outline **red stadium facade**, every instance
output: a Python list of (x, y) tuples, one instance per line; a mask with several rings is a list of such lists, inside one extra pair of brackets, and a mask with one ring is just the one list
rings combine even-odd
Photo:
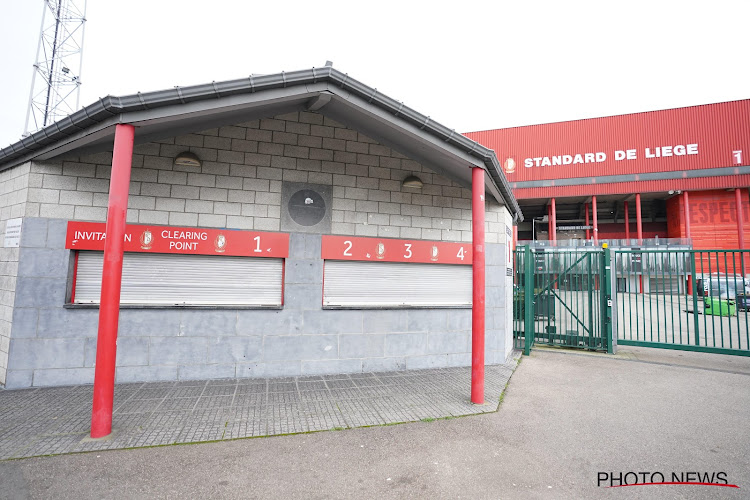
[(468, 133), (464, 135), (496, 151), (526, 218), (517, 228), (519, 240), (544, 240), (690, 238), (695, 249), (744, 248), (750, 237), (746, 223), (750, 218), (750, 205), (747, 188), (750, 184), (750, 99), (676, 109)]

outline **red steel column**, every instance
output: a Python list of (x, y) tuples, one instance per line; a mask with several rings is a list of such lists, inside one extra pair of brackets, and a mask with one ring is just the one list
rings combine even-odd
[[(624, 201), (624, 212), (625, 232), (626, 240), (630, 240), (629, 212), (629, 203), (628, 201)], [(629, 245), (629, 241), (627, 244)]]
[[(642, 229), (642, 221), (641, 202), (641, 198), (640, 194), (636, 194), (636, 216), (637, 232), (638, 246), (642, 245), (643, 234)], [(642, 273), (639, 277), (639, 293), (643, 293), (643, 278)]]
[[(685, 232), (686, 238), (691, 239), (690, 211), (689, 206), (689, 195), (686, 190), (683, 194), (683, 198), (685, 225)], [(687, 287), (686, 292), (688, 295), (692, 295), (693, 289), (692, 275), (687, 275)]]
[(685, 221), (686, 238), (691, 238), (691, 226), (690, 217), (689, 200), (689, 196), (688, 192), (683, 192), (684, 213)]
[(548, 204), (547, 205), (547, 241), (552, 241), (552, 205)]
[[(642, 223), (641, 200), (640, 194), (636, 194), (636, 213), (637, 235), (637, 240), (643, 240)], [(642, 245), (642, 241), (637, 244)]]
[(592, 199), (593, 223), (593, 234), (594, 244), (598, 246), (598, 224), (597, 203), (596, 196), (593, 196)]
[(111, 175), (104, 253), (95, 372), (92, 415), (90, 437), (95, 438), (104, 437), (111, 433), (116, 358), (116, 348), (122, 273), (123, 250), (134, 139), (134, 126), (127, 124), (116, 124)]
[(550, 226), (551, 233), (551, 238), (553, 242), (556, 242), (556, 202), (555, 198), (551, 198), (550, 212), (551, 216), (551, 223), (550, 221), (551, 227)]
[[(589, 206), (587, 202), (585, 205), (585, 225), (588, 226), (590, 223), (589, 210)], [(588, 241), (590, 238), (590, 231), (587, 227), (586, 231), (586, 240)]]
[(744, 217), (742, 209), (742, 200), (741, 191), (739, 188), (735, 188), (736, 209), (737, 213), (736, 218), (737, 218), (738, 236), (739, 249), (745, 249), (744, 228)]
[[(744, 225), (744, 216), (742, 208), (742, 197), (740, 188), (735, 188), (735, 195), (736, 203), (738, 234), (738, 241), (740, 250), (745, 250)], [(741, 270), (743, 277), (745, 273), (745, 254), (740, 252)]]
[(484, 404), (485, 329), (485, 184), (484, 179), (485, 171), (481, 168), (473, 167), (472, 172), (472, 232), (473, 258), (472, 263), (473, 281), (472, 304), (472, 359), (471, 382), (471, 402), (475, 404)]

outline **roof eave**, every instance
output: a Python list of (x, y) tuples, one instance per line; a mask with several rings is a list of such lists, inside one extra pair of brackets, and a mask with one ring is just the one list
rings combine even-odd
[(432, 120), (424, 115), (331, 67), (323, 67), (271, 75), (251, 76), (247, 78), (164, 90), (119, 97), (107, 96), (5, 148), (0, 150), (0, 169), (8, 168), (38, 157), (43, 152), (65, 149), (65, 145), (105, 126), (123, 122), (123, 115), (175, 105), (184, 105), (194, 102), (225, 98), (234, 95), (252, 93), (279, 88), (327, 82), (368, 102), (436, 137), (455, 148), (481, 161), (494, 184), (488, 187), (496, 197), (503, 201), (510, 211), (514, 221), (523, 220), (522, 212), (501, 169), (495, 153), (476, 142)]

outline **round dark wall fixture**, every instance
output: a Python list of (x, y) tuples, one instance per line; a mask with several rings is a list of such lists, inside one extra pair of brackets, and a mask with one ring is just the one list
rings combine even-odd
[(325, 201), (320, 194), (313, 190), (309, 189), (303, 189), (296, 192), (290, 197), (288, 205), (289, 215), (294, 222), (302, 226), (313, 226), (317, 224), (324, 218), (326, 211)]

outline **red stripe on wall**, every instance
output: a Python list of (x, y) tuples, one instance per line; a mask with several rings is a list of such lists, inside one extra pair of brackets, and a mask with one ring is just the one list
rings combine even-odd
[[(512, 128), (466, 133), (468, 137), (495, 151), (510, 182), (653, 172), (674, 171), (747, 165), (750, 152), (750, 99), (675, 109)], [(568, 155), (573, 158), (580, 153), (585, 163), (537, 166), (545, 158)], [(656, 156), (656, 147), (662, 151), (665, 146), (670, 156)], [(617, 150), (623, 155), (630, 151), (630, 158), (617, 159)], [(743, 151), (741, 162), (737, 161), (734, 151)], [(687, 154), (688, 144), (696, 145), (691, 152), (696, 154)], [(586, 153), (601, 156), (586, 160)], [(534, 165), (526, 168), (527, 159)], [(652, 156), (648, 158), (647, 147)]]

